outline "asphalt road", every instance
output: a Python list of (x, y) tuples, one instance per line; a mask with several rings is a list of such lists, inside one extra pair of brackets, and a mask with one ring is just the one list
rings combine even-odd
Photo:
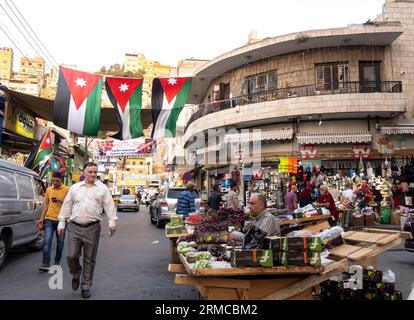
[[(175, 299), (180, 300), (197, 299), (197, 293), (194, 287), (179, 285), (174, 284), (174, 275), (167, 271), (170, 256), (169, 242), (164, 235), (164, 229), (159, 229), (150, 224), (147, 208), (141, 205), (141, 211), (137, 213), (131, 212), (118, 212), (118, 231), (113, 238), (109, 238), (106, 232), (106, 227), (102, 229), (94, 281), (91, 291), (91, 299), (124, 299), (128, 300), (139, 299)], [(7, 263), (0, 272), (0, 300), (11, 299), (44, 299), (48, 300), (61, 299), (67, 300), (81, 299), (80, 291), (74, 292), (71, 288), (71, 278), (66, 263), (62, 263), (63, 273), (63, 288), (53, 290), (49, 288), (49, 280), (52, 275), (47, 273), (39, 273), (37, 269), (41, 263), (41, 252), (28, 253), (25, 249), (20, 249), (10, 253)], [(404, 300), (408, 295), (414, 280), (414, 253), (406, 252), (400, 247), (378, 256), (378, 269), (384, 271), (390, 268), (396, 275), (396, 288), (403, 292)], [(65, 248), (63, 256), (67, 256)]]
[[(91, 289), (91, 299), (141, 299), (197, 299), (197, 293), (194, 287), (178, 285), (174, 284), (174, 275), (167, 270), (170, 256), (169, 241), (164, 235), (164, 229), (158, 229), (150, 223), (148, 211), (145, 206), (141, 206), (140, 212), (118, 212), (117, 233), (110, 239), (106, 231), (107, 222), (101, 224), (106, 228), (102, 228), (93, 285)], [(53, 290), (49, 289), (49, 280), (52, 274), (44, 273), (39, 273), (37, 269), (41, 263), (41, 252), (28, 253), (25, 249), (20, 249), (10, 253), (7, 263), (0, 272), (0, 299), (81, 299), (80, 290), (73, 292), (71, 286), (71, 277), (64, 259), (66, 252), (65, 247), (62, 259), (63, 277), (63, 288)], [(54, 245), (52, 251), (52, 262), (54, 257)]]

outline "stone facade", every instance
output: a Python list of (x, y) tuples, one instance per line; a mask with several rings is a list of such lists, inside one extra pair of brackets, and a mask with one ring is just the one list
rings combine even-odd
[[(376, 152), (382, 148), (378, 141), (388, 141), (388, 147), (397, 155), (405, 155), (414, 152), (414, 136), (411, 134), (382, 136), (379, 127), (383, 125), (414, 124), (414, 0), (385, 0), (382, 14), (377, 17), (375, 21), (356, 26), (350, 26), (341, 30), (337, 29), (317, 30), (312, 32), (322, 37), (338, 37), (342, 34), (354, 36), (365, 31), (368, 36), (366, 45), (343, 45), (294, 51), (289, 53), (257, 58), (256, 48), (262, 48), (275, 39), (265, 39), (253, 44), (249, 51), (243, 47), (224, 54), (212, 61), (207, 67), (247, 50), (255, 62), (241, 63), (235, 68), (212, 80), (202, 99), (200, 108), (218, 100), (217, 90), (220, 84), (230, 84), (230, 97), (237, 97), (245, 93), (244, 88), (247, 77), (265, 72), (275, 70), (277, 75), (277, 89), (313, 85), (317, 84), (316, 65), (320, 63), (347, 62), (349, 67), (349, 78), (345, 81), (356, 82), (363, 81), (360, 77), (360, 61), (380, 61), (380, 81), (401, 81), (402, 93), (390, 89), (375, 93), (337, 92), (342, 94), (313, 94), (306, 96), (298, 96), (246, 104), (208, 114), (189, 124), (182, 139), (184, 143), (190, 144), (194, 136), (211, 128), (239, 129), (243, 128), (262, 129), (267, 124), (269, 129), (290, 125), (294, 119), (298, 120), (295, 133), (313, 133), (368, 132), (372, 135), (371, 148)], [(298, 155), (299, 149), (298, 141), (294, 138), (293, 142), (283, 143), (276, 141), (262, 146), (262, 154)], [(395, 41), (390, 41), (388, 45), (370, 45), (370, 36), (377, 25), (392, 29), (395, 25), (395, 32), (402, 32)], [(327, 154), (352, 154), (352, 144), (321, 144), (317, 146)], [(292, 34), (276, 38), (278, 43), (291, 40)], [(318, 123), (318, 119), (322, 119), (323, 123)]]

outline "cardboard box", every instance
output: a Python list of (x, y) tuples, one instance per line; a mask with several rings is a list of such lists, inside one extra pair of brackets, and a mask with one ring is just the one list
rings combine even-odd
[(315, 252), (321, 252), (323, 248), (322, 240), (318, 237), (266, 237), (265, 248), (270, 249), (275, 252), (279, 251), (288, 252), (308, 251)]
[(321, 256), (319, 252), (311, 252), (304, 251), (300, 252), (282, 252), (281, 255), (281, 264), (285, 266), (320, 266), (321, 264)]
[(401, 217), (399, 213), (395, 211), (394, 210), (391, 214), (391, 224), (394, 225), (400, 225), (401, 223)]
[(316, 252), (321, 252), (322, 250), (322, 242), (320, 238), (316, 237), (285, 237), (282, 241), (282, 251), (287, 252), (309, 251)]
[(236, 250), (231, 252), (231, 266), (234, 267), (272, 267), (273, 263), (272, 250)]

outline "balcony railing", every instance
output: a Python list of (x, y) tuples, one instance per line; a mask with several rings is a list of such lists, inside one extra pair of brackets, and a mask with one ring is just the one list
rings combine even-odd
[(185, 128), (185, 132), (190, 124), (196, 120), (206, 115), (239, 106), (258, 103), (268, 101), (308, 96), (326, 95), (352, 93), (372, 93), (376, 92), (387, 93), (398, 93), (402, 92), (402, 81), (368, 81), (364, 82), (354, 81), (348, 82), (338, 82), (300, 86), (277, 89), (258, 91), (229, 99), (198, 105), (198, 110), (192, 114)]

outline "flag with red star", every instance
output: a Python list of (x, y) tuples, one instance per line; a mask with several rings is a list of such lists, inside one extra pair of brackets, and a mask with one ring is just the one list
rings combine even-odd
[(46, 162), (50, 159), (52, 153), (51, 130), (50, 126), (45, 133), (42, 138), (36, 145), (30, 154), (24, 165), (26, 167), (35, 171), (39, 172), (39, 168)]
[(137, 138), (143, 136), (143, 132), (141, 115), (142, 101), (142, 92), (143, 78), (128, 78), (106, 77), (106, 89), (108, 96), (116, 111), (120, 130), (114, 137), (120, 140), (125, 140)]
[(90, 136), (97, 136), (100, 122), (102, 83), (102, 76), (65, 68), (60, 66), (57, 93), (54, 105), (54, 110), (53, 121), (55, 125), (81, 135)]
[(187, 102), (192, 80), (192, 77), (167, 77), (163, 78), (156, 78), (153, 80), (152, 93), (152, 105), (153, 127), (152, 137), (155, 139), (167, 137), (165, 138), (175, 137), (176, 133), (176, 124), (179, 116), (184, 106)]

